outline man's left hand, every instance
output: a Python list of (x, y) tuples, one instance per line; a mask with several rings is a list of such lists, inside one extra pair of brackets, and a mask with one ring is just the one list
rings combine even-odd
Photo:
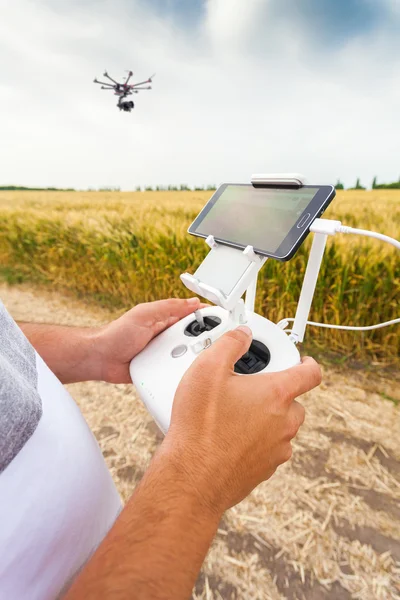
[(140, 304), (136, 306), (114, 321), (100, 328), (96, 334), (94, 348), (100, 369), (99, 378), (110, 383), (131, 383), (129, 372), (130, 361), (156, 336), (163, 331), (202, 306), (198, 298), (192, 298), (188, 300), (180, 299), (170, 299)]

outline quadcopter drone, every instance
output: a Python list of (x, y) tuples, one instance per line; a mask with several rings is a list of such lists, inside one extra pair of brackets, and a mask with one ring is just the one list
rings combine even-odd
[(133, 71), (128, 71), (128, 75), (126, 79), (123, 83), (119, 83), (109, 76), (105, 70), (103, 76), (108, 79), (113, 83), (98, 81), (96, 77), (93, 82), (96, 83), (101, 84), (101, 89), (105, 89), (114, 90), (114, 94), (118, 96), (118, 101), (117, 105), (119, 109), (129, 113), (134, 107), (134, 102), (132, 101), (125, 100), (125, 98), (133, 93), (137, 93), (141, 90), (145, 90), (152, 89), (151, 86), (143, 87), (139, 87), (151, 82), (155, 74), (154, 74), (145, 81), (134, 84), (129, 84), (129, 81), (133, 74)]

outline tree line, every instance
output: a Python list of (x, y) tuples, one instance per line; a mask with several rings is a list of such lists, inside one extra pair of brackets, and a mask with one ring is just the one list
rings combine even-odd
[[(398, 182), (389, 183), (385, 183), (377, 184), (377, 177), (375, 176), (372, 182), (371, 189), (400, 189), (400, 176)], [(366, 188), (361, 183), (359, 178), (357, 178), (356, 183), (354, 187), (346, 188), (349, 190), (365, 190)], [(343, 184), (339, 179), (334, 187), (338, 190), (342, 190), (346, 189)]]
[[(74, 191), (101, 192), (120, 192), (121, 188), (118, 186), (111, 186), (95, 188), (89, 188), (85, 190), (78, 190), (74, 188), (39, 187), (30, 187), (11, 185), (4, 186), (0, 186), (0, 190), (5, 191), (65, 191), (70, 192)], [(191, 187), (185, 184), (180, 185), (170, 185), (166, 186), (158, 185), (154, 187), (150, 186), (137, 186), (134, 191), (212, 191), (216, 190), (216, 185), (198, 186)]]
[[(119, 192), (122, 190), (117, 186), (94, 188), (89, 188), (86, 190), (77, 190), (73, 188), (63, 188), (49, 187), (45, 188), (8, 185), (6, 186), (0, 186), (0, 190), (7, 191), (65, 191), (69, 192), (78, 191), (84, 191), (93, 192), (97, 191), (104, 192)], [(181, 184), (179, 185), (171, 185), (165, 186), (161, 185), (151, 186), (137, 186), (134, 190), (138, 192), (141, 191), (215, 191), (217, 186), (213, 185), (197, 186), (191, 187), (186, 184)], [(375, 176), (372, 182), (372, 189), (400, 189), (400, 176), (398, 182), (388, 183), (377, 183), (377, 177)], [(343, 184), (339, 179), (334, 187), (338, 190), (342, 190), (346, 189), (351, 190), (365, 190), (366, 188), (361, 183), (358, 177), (354, 187), (345, 188)]]
[(178, 186), (174, 185), (162, 186), (164, 185), (158, 185), (153, 187), (151, 186), (144, 186), (146, 187), (137, 186), (134, 191), (215, 191), (217, 187), (216, 185), (197, 186), (191, 187), (186, 184), (182, 184)]
[(73, 191), (77, 191), (73, 188), (63, 188), (49, 187), (45, 188), (37, 187), (29, 187), (10, 185), (6, 185), (8, 186), (0, 186), (0, 190), (9, 191), (69, 191), (67, 192)]

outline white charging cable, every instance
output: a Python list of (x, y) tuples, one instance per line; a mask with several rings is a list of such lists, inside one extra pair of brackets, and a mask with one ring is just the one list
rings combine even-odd
[[(354, 331), (369, 331), (400, 323), (400, 317), (389, 321), (369, 326), (360, 327), (346, 326), (337, 325), (329, 324), (325, 324), (311, 321), (307, 321), (307, 325), (325, 328), (334, 329)], [(284, 318), (276, 324), (287, 333), (291, 332), (285, 329), (290, 322), (294, 322), (294, 318)]]
[(400, 241), (380, 233), (350, 227), (342, 225), (340, 221), (332, 221), (324, 219), (316, 219), (310, 227), (310, 231), (316, 233), (320, 233), (328, 235), (335, 235), (336, 233), (353, 234), (361, 235), (377, 239), (391, 244), (398, 249), (400, 249)]
[[(325, 240), (327, 235), (335, 235), (336, 233), (353, 234), (361, 235), (377, 239), (389, 243), (400, 250), (400, 242), (394, 238), (375, 232), (343, 226), (340, 221), (321, 219), (316, 219), (310, 227), (310, 231), (314, 233), (322, 234)], [(331, 324), (326, 324), (310, 321), (306, 321), (306, 325), (333, 329), (357, 331), (369, 331), (396, 324), (400, 323), (400, 317), (389, 321), (369, 326), (361, 327), (344, 326)], [(296, 320), (293, 318), (286, 318), (279, 321), (277, 325), (285, 331), (289, 323)], [(293, 335), (293, 342), (302, 341), (302, 336), (299, 341), (297, 335)], [(322, 254), (324, 249), (325, 241), (320, 252), (319, 262), (322, 258)], [(303, 334), (304, 336), (304, 320), (303, 322)], [(313, 284), (315, 285), (317, 273)]]

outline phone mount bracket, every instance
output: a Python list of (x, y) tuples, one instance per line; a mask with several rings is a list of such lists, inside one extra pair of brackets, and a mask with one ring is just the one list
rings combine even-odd
[(252, 246), (248, 246), (243, 250), (232, 247), (216, 242), (213, 236), (208, 236), (206, 243), (210, 247), (210, 251), (193, 275), (185, 273), (180, 276), (182, 282), (188, 289), (215, 304), (229, 311), (233, 311), (248, 288), (257, 277), (259, 271), (265, 263), (267, 258), (256, 254)]
[(278, 173), (274, 174), (252, 174), (251, 181), (252, 185), (257, 188), (275, 188), (298, 189), (306, 184), (307, 182), (306, 178), (301, 174), (297, 173), (293, 173), (281, 174)]

